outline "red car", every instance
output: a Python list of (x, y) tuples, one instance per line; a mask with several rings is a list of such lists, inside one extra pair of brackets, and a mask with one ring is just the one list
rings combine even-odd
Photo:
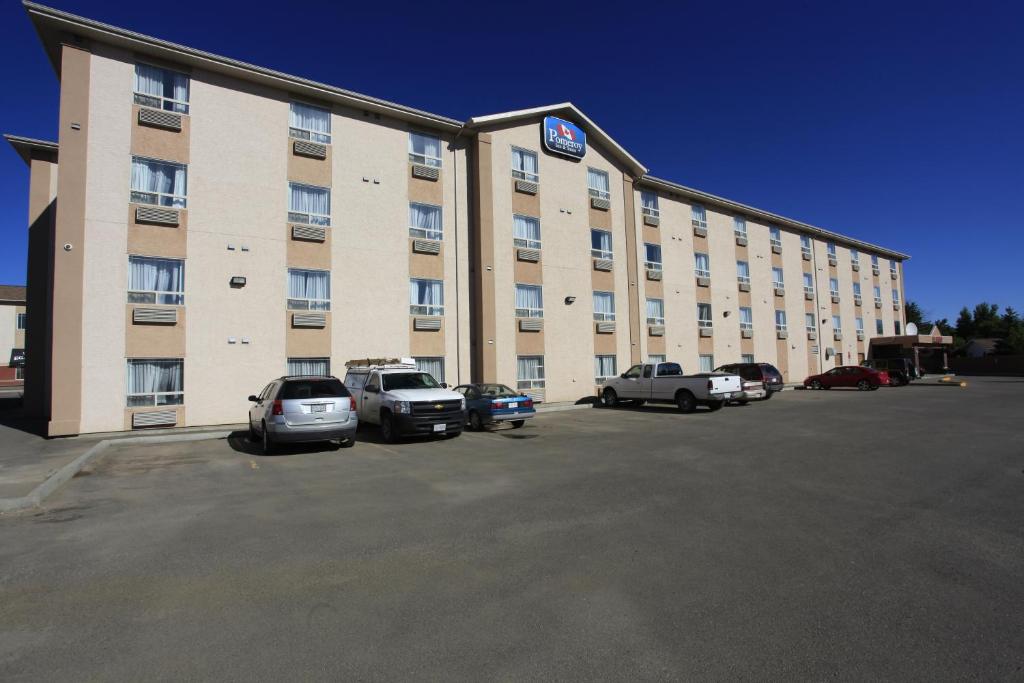
[(839, 366), (822, 374), (810, 376), (804, 380), (804, 387), (815, 389), (830, 389), (834, 387), (845, 387), (856, 388), (860, 390), (875, 390), (884, 385), (889, 385), (890, 381), (887, 372), (861, 366)]

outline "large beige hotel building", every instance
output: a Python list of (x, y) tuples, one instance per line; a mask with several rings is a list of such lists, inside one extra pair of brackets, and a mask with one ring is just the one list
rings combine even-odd
[(31, 167), (25, 406), (58, 435), (160, 426), (238, 423), (246, 418), (246, 397), (282, 373), (343, 373), (348, 358), (410, 356), (444, 382), (500, 381), (553, 403), (594, 395), (597, 382), (645, 359), (669, 358), (692, 373), (743, 360), (770, 361), (791, 381), (865, 356), (871, 337), (902, 334), (904, 254), (651, 176), (642, 164), (571, 103), (455, 120), (159, 40), (27, 2), (26, 8), (61, 84), (57, 143), (7, 136)]

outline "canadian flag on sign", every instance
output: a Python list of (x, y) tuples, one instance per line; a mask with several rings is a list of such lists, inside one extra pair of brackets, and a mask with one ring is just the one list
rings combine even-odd
[(568, 127), (563, 124), (558, 124), (558, 130), (560, 136), (568, 138), (570, 140), (574, 140), (574, 136), (572, 132)]

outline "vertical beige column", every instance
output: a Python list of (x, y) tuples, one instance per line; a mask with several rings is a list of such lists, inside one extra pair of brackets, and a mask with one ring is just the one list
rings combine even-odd
[(51, 267), (54, 259), (53, 236), (57, 176), (58, 172), (57, 154), (33, 152), (30, 165), (28, 260), (27, 265), (27, 326), (25, 342), (26, 357), (34, 359), (25, 366), (25, 377), (23, 403), (26, 416), (30, 418), (48, 420), (50, 412), (50, 328), (52, 291), (50, 285), (52, 274)]
[(475, 249), (472, 254), (476, 296), (473, 307), (474, 365), (471, 374), (473, 381), (497, 382), (497, 365), (494, 263), (495, 254), (494, 239), (493, 185), (491, 134), (480, 133), (475, 137), (473, 162), (474, 216), (476, 227)]
[(85, 220), (88, 122), (91, 54), (84, 49), (66, 44), (61, 47), (61, 84), (58, 140), (61, 170), (58, 181), (58, 196), (54, 242), (52, 328), (51, 412), (47, 433), (51, 436), (78, 434), (82, 401), (83, 286), (85, 251)]
[(640, 305), (641, 289), (638, 285), (638, 262), (635, 208), (634, 179), (627, 174), (623, 174), (624, 217), (625, 222), (627, 275), (629, 302), (629, 320), (630, 364), (641, 362), (641, 346)]

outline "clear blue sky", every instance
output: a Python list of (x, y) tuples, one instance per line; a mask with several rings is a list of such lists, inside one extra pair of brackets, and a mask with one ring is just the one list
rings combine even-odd
[[(502, 3), (469, 4), (311, 1), (298, 5), (182, 0), (171, 13), (166, 4), (59, 0), (58, 8), (155, 36), (457, 118), (572, 100), (656, 175), (912, 254), (906, 268), (908, 295), (933, 316), (954, 318), (959, 307), (986, 300), (1024, 310), (1024, 220), (1024, 2), (626, 3), (606, 11), (597, 3), (516, 3), (514, 17), (501, 16)], [(19, 2), (0, 3), (0, 131), (55, 140), (59, 86)], [(27, 170), (10, 148), (0, 152), (0, 283), (25, 281)], [(296, 43), (299, 26), (303, 36), (324, 36), (324, 41)]]

